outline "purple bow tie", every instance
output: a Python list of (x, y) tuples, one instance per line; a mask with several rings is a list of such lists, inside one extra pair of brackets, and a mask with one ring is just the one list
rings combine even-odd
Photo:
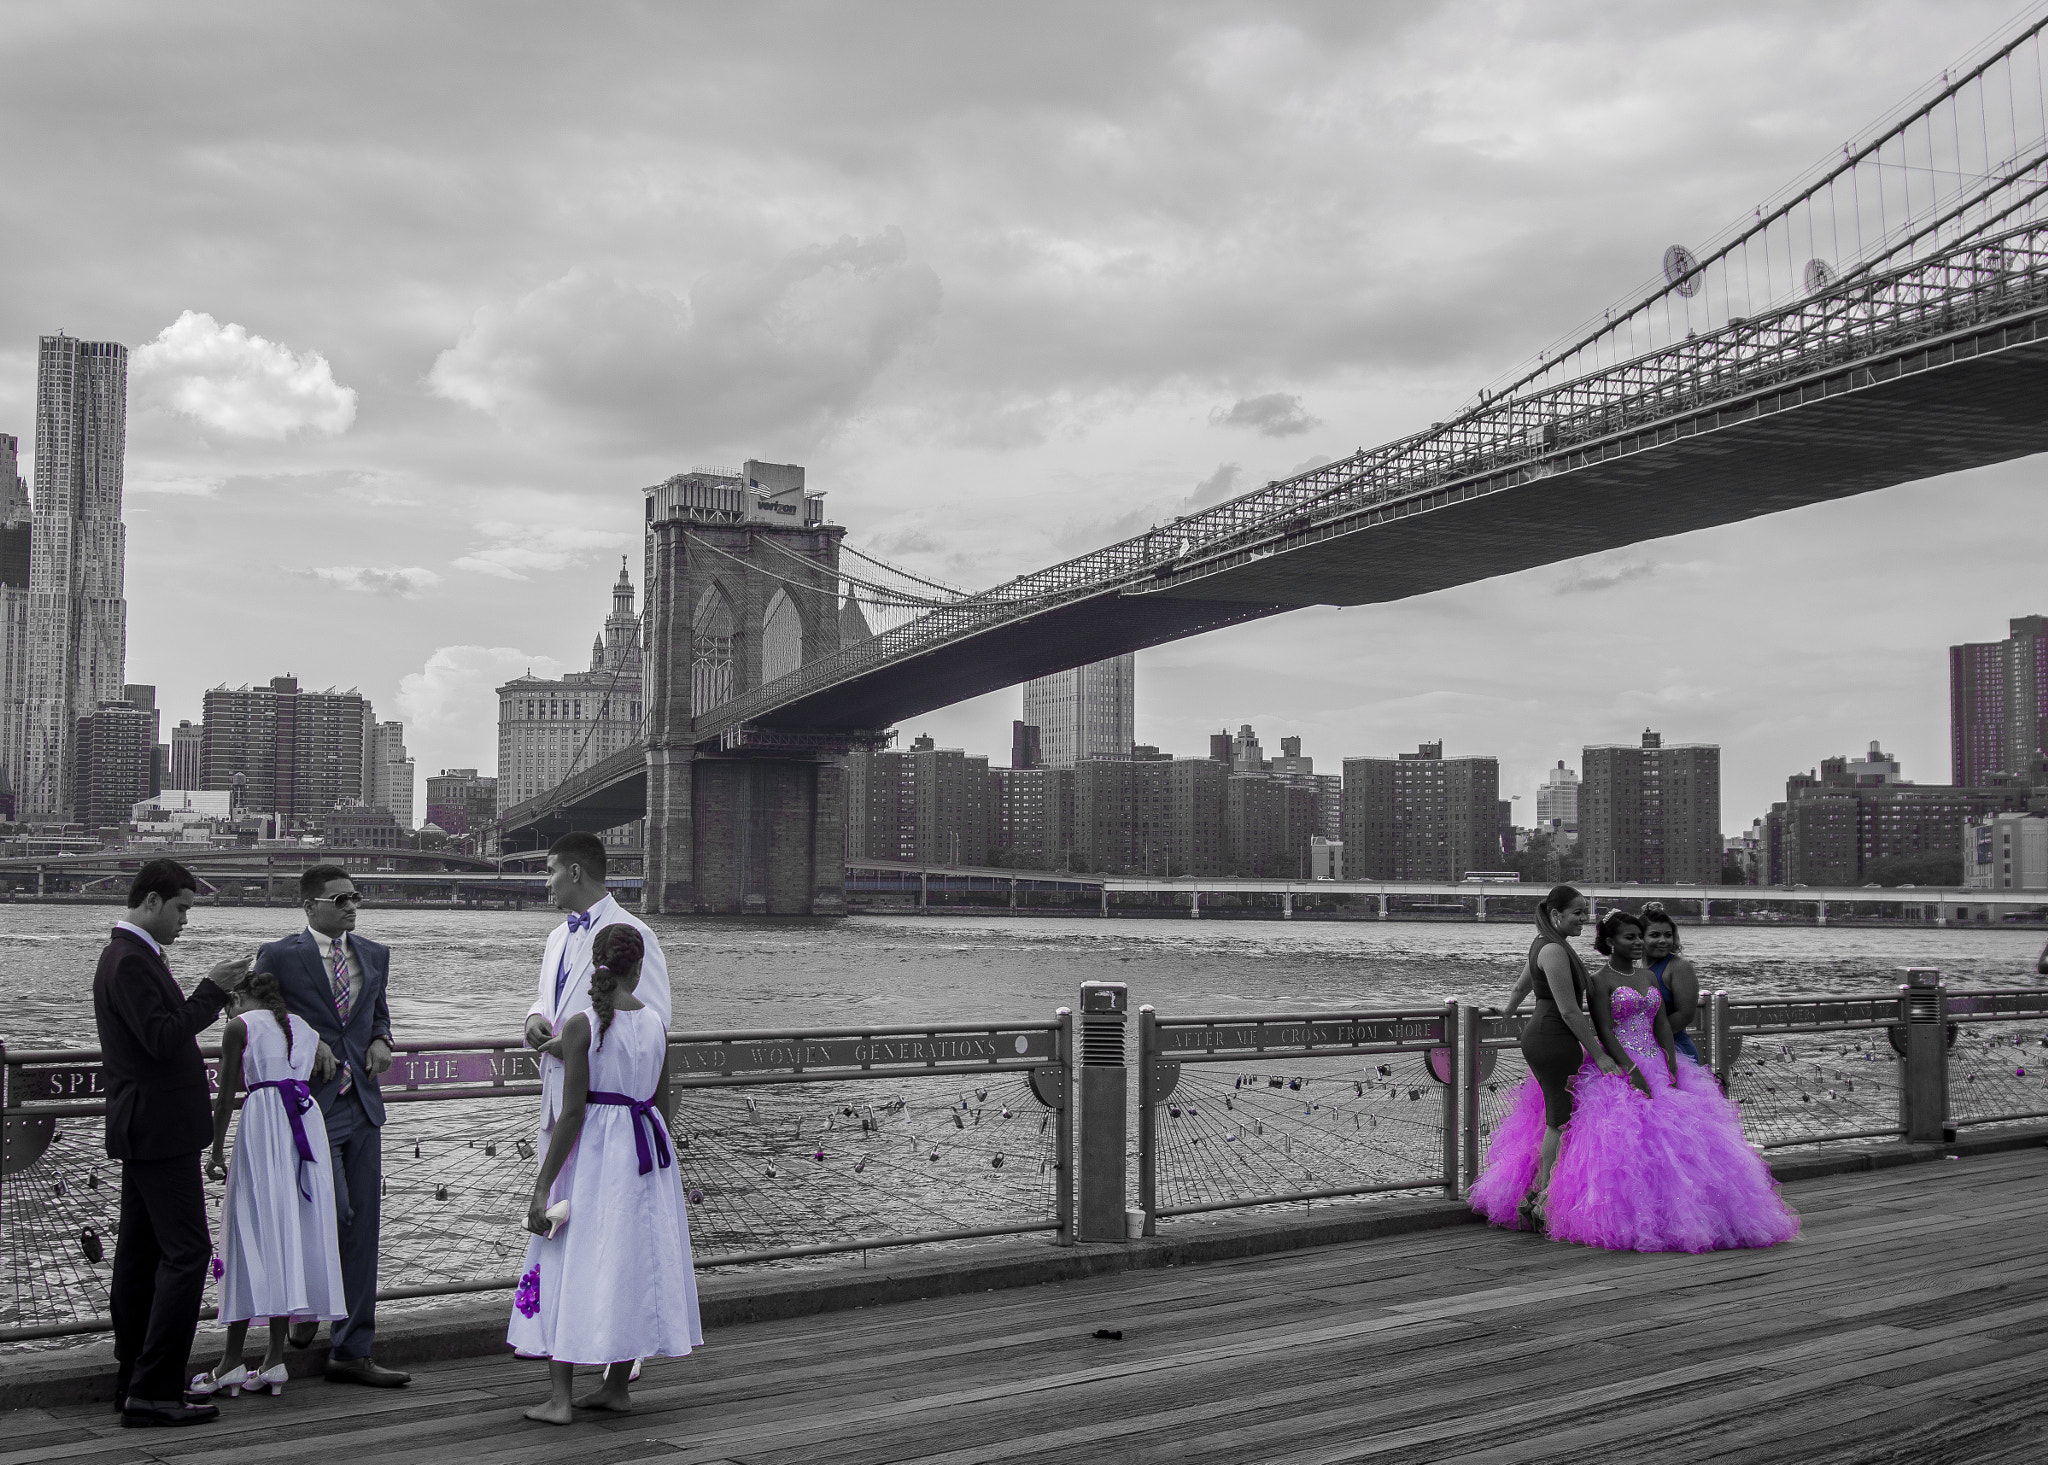
[(568, 929), (572, 933), (589, 928), (592, 923), (592, 916), (587, 912), (571, 913), (567, 918)]

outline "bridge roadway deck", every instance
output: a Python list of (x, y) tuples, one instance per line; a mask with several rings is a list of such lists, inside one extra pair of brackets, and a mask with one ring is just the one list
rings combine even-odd
[(216, 1465), (327, 1458), (357, 1465), (543, 1461), (863, 1465), (868, 1462), (1485, 1462), (1641, 1460), (1851, 1462), (2038, 1461), (2048, 1457), (2048, 1403), (2038, 1384), (2048, 1360), (2048, 1152), (2034, 1149), (1798, 1182), (1786, 1190), (1806, 1221), (1802, 1239), (1769, 1253), (1614, 1255), (1473, 1226), (1270, 1257), (728, 1328), (692, 1359), (650, 1364), (631, 1417), (595, 1416), (562, 1430), (521, 1421), (541, 1367), (504, 1356), (423, 1366), (412, 1389), (384, 1394), (307, 1380), (280, 1397), (233, 1401), (220, 1425), (185, 1431), (121, 1432), (103, 1405), (9, 1414), (0, 1463), (188, 1461)]

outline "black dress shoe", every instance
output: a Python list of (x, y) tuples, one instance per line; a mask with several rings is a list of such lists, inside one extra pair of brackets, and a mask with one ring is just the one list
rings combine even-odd
[(304, 1349), (310, 1347), (318, 1333), (318, 1322), (294, 1322), (288, 1330), (287, 1339), (290, 1346), (296, 1349)]
[(124, 1403), (121, 1420), (123, 1428), (172, 1427), (208, 1422), (219, 1418), (219, 1408), (210, 1402), (196, 1404), (187, 1402), (149, 1401), (130, 1399)]
[(387, 1388), (403, 1387), (411, 1382), (411, 1373), (383, 1367), (366, 1357), (357, 1359), (329, 1359), (325, 1369), (325, 1377), (330, 1380), (355, 1383), (371, 1387)]

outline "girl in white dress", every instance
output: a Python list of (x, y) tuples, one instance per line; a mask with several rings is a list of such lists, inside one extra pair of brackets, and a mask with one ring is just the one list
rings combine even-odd
[[(548, 1357), (551, 1395), (525, 1417), (549, 1423), (569, 1424), (573, 1407), (629, 1411), (629, 1381), (636, 1359), (685, 1355), (703, 1343), (683, 1191), (664, 1117), (670, 1109), (666, 1027), (634, 994), (644, 947), (632, 926), (604, 928), (593, 951), (592, 1012), (574, 1014), (559, 1035), (564, 1069), (562, 1106), (536, 1179), (526, 1222), (532, 1235), (507, 1337), (521, 1355)], [(606, 1366), (600, 1389), (571, 1403), (571, 1372), (576, 1363)]]
[[(233, 990), (223, 1035), (213, 1148), (206, 1170), (211, 1179), (228, 1181), (220, 1239), (219, 1319), (228, 1324), (223, 1355), (214, 1369), (193, 1379), (194, 1393), (268, 1389), (280, 1395), (286, 1374), (283, 1349), (293, 1320), (337, 1320), (347, 1316), (339, 1265), (335, 1201), (328, 1143), (321, 1113), (307, 1087), (321, 1043), (306, 1021), (288, 1014), (274, 974), (249, 972)], [(244, 1366), (243, 1351), (249, 1321), (268, 1318), (270, 1341), (259, 1371)], [(224, 1145), (238, 1089), (246, 1091), (231, 1165), (225, 1161)]]

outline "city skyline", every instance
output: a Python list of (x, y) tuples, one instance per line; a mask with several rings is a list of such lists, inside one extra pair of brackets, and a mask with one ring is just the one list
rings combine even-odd
[[(1649, 16), (1613, 7), (1554, 7), (1539, 20), (1485, 6), (1416, 7), (1397, 18), (1301, 8), (1249, 23), (1214, 12), (1099, 17), (1094, 55), (1050, 69), (1022, 25), (994, 74), (949, 66), (982, 32), (935, 25), (914, 54), (975, 86), (877, 90), (878, 42), (832, 28), (773, 38), (781, 74), (816, 84), (739, 135), (597, 75), (692, 54), (714, 92), (769, 43), (757, 19), (654, 20), (636, 49), (514, 20), (485, 57), (430, 29), (388, 79), (420, 114), (403, 131), (418, 174), (373, 158), (397, 120), (353, 108), (348, 78), (393, 65), (368, 24), (343, 23), (315, 79), (263, 22), (244, 37), (245, 89), (194, 121), (155, 77), (165, 57), (213, 44), (203, 18), (162, 30), (53, 16), (25, 35), (1, 254), (24, 287), (0, 307), (0, 430), (33, 438), (33, 341), (60, 328), (132, 347), (130, 598), (138, 601), (127, 675), (160, 687), (167, 726), (198, 717), (201, 689), (287, 666), (309, 685), (360, 686), (428, 769), (491, 764), (493, 686), (576, 669), (593, 574), (638, 542), (639, 485), (746, 453), (806, 462), (850, 540), (939, 579), (979, 584), (1418, 426), (1652, 269), (1666, 243), (1706, 237), (2004, 22), (2002, 8), (1960, 4)], [(1787, 772), (1879, 738), (1925, 780), (1947, 764), (1946, 647), (1992, 639), (2018, 614), (2042, 469), (2023, 461), (1373, 609), (1308, 611), (1142, 654), (1136, 740), (1191, 753), (1220, 725), (1296, 734), (1331, 761), (1434, 741), (1496, 755), (1523, 824), (1541, 772), (1587, 743), (1633, 739), (1645, 725), (1725, 747), (1723, 827), (1738, 829), (1777, 796)], [(90, 48), (124, 106), (70, 122), (118, 175), (55, 235), (37, 199), (70, 198), (78, 141), (52, 132), (46, 88)], [(902, 732), (1001, 756), (1016, 692), (905, 722)], [(485, 231), (435, 211), (429, 235), (409, 213), (423, 178), (477, 177), (519, 211), (516, 228), (485, 207)], [(616, 169), (579, 170), (575, 138), (587, 111), (637, 142), (618, 166), (651, 166), (655, 196), (618, 193)], [(804, 132), (819, 104), (856, 123), (870, 150), (857, 166)], [(555, 56), (563, 86), (536, 111), (509, 57)], [(508, 144), (478, 142), (458, 125), (450, 90), (505, 121)], [(330, 141), (343, 114), (373, 142), (367, 156)], [(1328, 138), (1300, 117), (1335, 106)], [(540, 181), (567, 209), (529, 208)], [(1087, 151), (1106, 127), (1126, 156)], [(324, 227), (349, 256), (303, 242)]]

